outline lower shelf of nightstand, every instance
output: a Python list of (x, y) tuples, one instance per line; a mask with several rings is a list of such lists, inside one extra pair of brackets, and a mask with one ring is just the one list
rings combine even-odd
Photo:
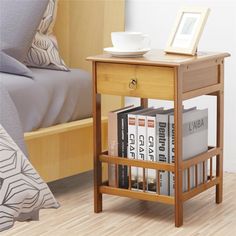
[[(99, 187), (99, 192), (103, 194), (106, 194), (118, 196), (131, 198), (148, 201), (158, 202), (173, 205), (175, 204), (175, 200), (174, 196), (159, 195), (159, 194), (149, 192), (140, 190), (140, 191), (129, 189), (125, 189), (113, 187), (107, 185), (103, 185)], [(201, 184), (196, 187), (195, 187), (189, 191), (183, 192), (183, 201), (186, 201), (201, 193), (210, 188), (218, 184), (219, 182), (219, 177), (215, 177), (211, 179), (208, 176), (208, 180), (204, 183)]]
[(100, 193), (114, 195), (119, 196), (126, 197), (143, 200), (150, 201), (159, 202), (173, 205), (174, 203), (174, 197), (170, 196), (161, 195), (153, 193), (145, 192), (141, 190), (140, 191), (125, 189), (112, 187), (103, 185), (104, 186), (100, 186), (99, 191), (100, 189)]

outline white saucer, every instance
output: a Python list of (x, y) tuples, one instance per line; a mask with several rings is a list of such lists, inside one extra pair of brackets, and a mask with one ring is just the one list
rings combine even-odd
[(109, 53), (113, 56), (118, 57), (138, 57), (142, 56), (149, 51), (150, 51), (150, 48), (145, 48), (137, 50), (122, 50), (112, 47), (108, 47), (110, 48), (104, 48), (104, 51)]

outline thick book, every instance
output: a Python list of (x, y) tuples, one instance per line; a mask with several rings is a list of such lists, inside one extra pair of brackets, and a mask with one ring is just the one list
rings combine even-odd
[[(183, 160), (191, 159), (193, 157), (208, 150), (208, 109), (201, 110), (191, 109), (183, 112)], [(170, 132), (169, 130), (170, 138), (170, 162), (174, 163), (175, 159), (174, 150), (174, 116), (170, 114)], [(195, 187), (195, 168), (193, 165), (190, 169), (190, 187), (191, 189)], [(188, 191), (188, 172), (186, 169), (183, 173), (183, 191)], [(175, 184), (174, 173), (170, 173), (170, 195), (173, 196), (174, 194)], [(203, 181), (203, 165), (201, 162), (198, 166), (198, 184), (201, 184)], [(205, 164), (205, 181), (207, 178), (207, 161)]]
[[(169, 140), (168, 136), (169, 132), (168, 128), (169, 126), (169, 114), (173, 112), (173, 108), (168, 110), (164, 110), (161, 114), (157, 114), (156, 116), (157, 128), (157, 136), (156, 134), (157, 140), (157, 161), (160, 162), (165, 163), (169, 163)], [(160, 194), (163, 195), (169, 195), (169, 175), (168, 171), (162, 170), (159, 171), (160, 190)]]
[[(157, 162), (157, 141), (156, 143), (157, 137), (156, 138), (157, 134), (156, 114), (161, 113), (163, 110), (163, 108), (159, 108), (145, 114), (146, 115), (146, 119), (147, 139), (146, 143), (147, 142), (146, 146), (147, 150), (146, 154), (147, 156), (146, 160), (149, 161), (153, 162)], [(156, 192), (157, 180), (157, 170), (153, 169), (147, 169), (146, 174), (147, 185), (146, 186), (146, 190), (150, 192)]]
[[(117, 116), (120, 112), (124, 111), (133, 107), (133, 105), (130, 106), (112, 111), (111, 110), (108, 114), (108, 155), (113, 156), (118, 156), (118, 139), (117, 120)], [(113, 187), (115, 187), (116, 183), (115, 183), (117, 172), (114, 164), (109, 164), (108, 167), (108, 177), (109, 185)]]
[[(174, 114), (172, 113), (170, 114), (169, 115), (169, 133), (168, 138), (169, 136), (169, 163), (174, 164), (175, 160), (174, 143), (175, 142), (174, 135)], [(170, 196), (172, 196), (174, 195), (175, 181), (175, 177), (174, 172), (169, 172), (169, 190)], [(188, 111), (196, 110), (196, 107), (194, 107), (187, 109), (183, 109), (183, 113), (190, 112)]]
[[(134, 107), (127, 110), (123, 111), (118, 114), (118, 126), (117, 124), (118, 132), (118, 156), (121, 157), (127, 158), (128, 138), (128, 114), (131, 112), (140, 111), (138, 110), (144, 109), (140, 106), (138, 107)], [(119, 184), (119, 188), (128, 188), (128, 170), (127, 166), (123, 165), (119, 165), (118, 168)]]
[[(140, 114), (153, 110), (152, 106), (151, 108), (146, 108), (139, 111), (129, 113), (128, 116), (128, 151), (127, 155), (129, 159), (138, 159), (138, 137), (137, 139), (138, 133), (138, 125), (137, 116)], [(138, 168), (133, 166), (131, 168), (131, 173), (128, 174), (131, 175), (131, 188), (137, 190), (138, 188)]]
[[(137, 115), (137, 136), (138, 152), (137, 159), (140, 160), (146, 160), (147, 158), (147, 147), (146, 149), (147, 141), (147, 133), (146, 120), (146, 116), (144, 115)], [(138, 182), (138, 189), (140, 189), (142, 190), (144, 186), (143, 171), (144, 169), (140, 167), (137, 168)]]

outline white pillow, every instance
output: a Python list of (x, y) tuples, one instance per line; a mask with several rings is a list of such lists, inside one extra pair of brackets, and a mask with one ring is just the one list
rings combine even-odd
[(39, 210), (45, 208), (58, 208), (59, 205), (45, 182), (41, 178), (23, 153), (19, 148), (1, 125), (0, 126), (0, 232), (13, 226), (15, 220), (37, 220)]

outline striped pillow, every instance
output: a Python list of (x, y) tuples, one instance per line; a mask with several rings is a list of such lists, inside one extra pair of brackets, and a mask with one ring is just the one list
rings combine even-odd
[(69, 71), (68, 67), (65, 64), (62, 58), (60, 57), (58, 47), (57, 41), (52, 31), (55, 23), (57, 10), (57, 0), (49, 0), (49, 3), (37, 31), (27, 55), (25, 62), (27, 66), (42, 68)]

